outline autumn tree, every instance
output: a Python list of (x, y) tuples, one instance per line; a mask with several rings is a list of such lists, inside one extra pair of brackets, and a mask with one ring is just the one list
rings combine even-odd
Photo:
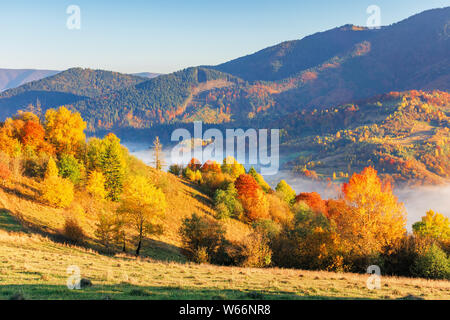
[(448, 218), (441, 214), (432, 210), (429, 210), (426, 214), (426, 216), (423, 216), (420, 222), (414, 223), (412, 227), (414, 234), (424, 237), (427, 237), (441, 241), (450, 241), (450, 223)]
[(136, 250), (136, 255), (139, 255), (142, 246), (142, 242), (145, 236), (161, 232), (161, 226), (158, 220), (164, 215), (167, 205), (163, 192), (150, 183), (145, 177), (139, 176), (130, 178), (124, 189), (121, 204), (118, 210), (121, 213), (129, 217), (129, 222), (131, 226), (138, 234), (138, 244)]
[(45, 174), (45, 179), (53, 178), (54, 177), (58, 177), (59, 173), (55, 160), (54, 161), (53, 157), (50, 157), (47, 163)]
[(247, 174), (242, 174), (235, 180), (235, 186), (237, 190), (239, 199), (241, 202), (245, 212), (245, 216), (246, 220), (251, 221), (255, 221), (261, 219), (265, 219), (269, 218), (269, 205), (266, 197), (264, 192), (256, 181), (251, 175)]
[(223, 173), (225, 173), (229, 175), (233, 180), (240, 176), (240, 175), (245, 174), (245, 170), (244, 166), (237, 161), (234, 157), (230, 156), (227, 156), (223, 161), (223, 163), (221, 167)]
[(189, 169), (195, 172), (195, 171), (200, 170), (201, 166), (202, 166), (201, 162), (197, 159), (196, 158), (192, 158), (189, 162), (187, 166)]
[(100, 171), (95, 170), (89, 173), (86, 185), (86, 189), (89, 194), (98, 199), (102, 200), (106, 198), (107, 193), (105, 189), (105, 181), (106, 183), (103, 173)]
[(215, 208), (217, 212), (219, 218), (225, 218), (232, 217), (239, 218), (242, 213), (243, 213), (243, 209), (242, 205), (238, 199), (238, 194), (236, 189), (233, 183), (229, 183), (225, 190), (220, 189), (216, 190), (214, 196), (214, 200)]
[(322, 199), (320, 195), (316, 192), (312, 192), (310, 193), (301, 193), (295, 198), (295, 202), (303, 202), (308, 205), (308, 206), (313, 212), (321, 214), (327, 215), (327, 206), (326, 201)]
[(271, 191), (271, 187), (270, 186), (264, 179), (262, 175), (257, 172), (253, 166), (252, 166), (249, 171), (248, 174), (250, 174), (257, 182), (264, 191), (265, 192), (267, 193)]
[(63, 154), (63, 153), (75, 155), (79, 152), (81, 147), (85, 140), (84, 130), (86, 129), (86, 122), (81, 117), (79, 113), (74, 113), (63, 106), (58, 109), (59, 110), (49, 109), (45, 115), (45, 123), (46, 137), (56, 148), (57, 154)]
[(59, 171), (59, 175), (64, 178), (69, 179), (72, 183), (77, 184), (81, 181), (84, 170), (84, 166), (72, 155), (67, 154), (63, 154), (58, 164)]
[(48, 162), (44, 180), (41, 185), (42, 199), (46, 202), (56, 207), (61, 207), (63, 208), (69, 206), (72, 202), (74, 198), (74, 189), (73, 185), (69, 180), (62, 178), (58, 176), (58, 169), (55, 162), (51, 156)]
[(275, 189), (280, 196), (286, 203), (291, 204), (295, 201), (296, 193), (292, 188), (285, 180), (281, 180), (277, 185)]
[(398, 202), (397, 198), (393, 195), (391, 185), (388, 183), (383, 184), (379, 178), (375, 169), (368, 167), (363, 170), (360, 174), (354, 173), (348, 183), (343, 184), (342, 191), (345, 199), (350, 209), (336, 219), (339, 232), (345, 245), (354, 255), (365, 256), (369, 256), (380, 253), (384, 247), (388, 247), (405, 235), (406, 213), (403, 204)]

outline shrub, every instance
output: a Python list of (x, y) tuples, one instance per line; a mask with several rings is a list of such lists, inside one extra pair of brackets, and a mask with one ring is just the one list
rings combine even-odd
[(450, 260), (446, 253), (435, 244), (434, 244), (423, 252), (419, 253), (414, 262), (413, 266), (411, 267), (411, 271), (414, 276), (435, 279), (450, 279)]
[(214, 262), (220, 247), (224, 245), (225, 240), (224, 238), (225, 230), (222, 224), (209, 217), (201, 217), (195, 213), (189, 218), (185, 218), (180, 229), (180, 233), (184, 246), (184, 253), (189, 259), (194, 260), (198, 256), (200, 248), (206, 252), (211, 262)]
[(254, 232), (243, 239), (240, 243), (236, 244), (232, 251), (231, 256), (235, 264), (244, 267), (266, 267), (270, 265), (272, 261), (272, 252), (268, 244), (268, 240), (262, 235), (260, 233)]
[(427, 239), (422, 238), (411, 235), (397, 240), (393, 245), (385, 250), (385, 252), (381, 255), (384, 273), (391, 275), (406, 276), (411, 276), (411, 267), (417, 258), (419, 253), (430, 247), (432, 243)]
[(63, 230), (63, 233), (65, 237), (75, 243), (82, 243), (86, 237), (82, 228), (74, 217), (70, 217), (66, 218)]
[(263, 219), (257, 221), (252, 224), (252, 227), (259, 233), (266, 237), (270, 240), (275, 238), (280, 234), (281, 230), (281, 226), (277, 223), (272, 220), (268, 219)]
[(195, 249), (192, 256), (192, 260), (197, 263), (206, 263), (210, 262), (208, 253), (207, 248), (203, 247), (200, 247)]
[(173, 175), (177, 176), (177, 177), (181, 175), (183, 169), (181, 165), (175, 164), (171, 164), (173, 165), (170, 165), (168, 172), (173, 174)]
[(42, 199), (51, 205), (57, 207), (65, 208), (71, 204), (74, 198), (74, 188), (72, 183), (68, 180), (58, 177), (52, 177), (44, 179), (41, 189), (42, 195)]
[(24, 161), (24, 174), (29, 177), (38, 178), (44, 178), (45, 173), (48, 161), (48, 156), (44, 154), (38, 157), (34, 157), (28, 158)]

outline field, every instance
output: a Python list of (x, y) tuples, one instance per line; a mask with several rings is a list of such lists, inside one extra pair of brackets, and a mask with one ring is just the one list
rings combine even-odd
[[(450, 299), (450, 282), (443, 281), (389, 277), (382, 277), (380, 290), (369, 290), (366, 286), (368, 275), (361, 275), (346, 273), (319, 272), (273, 268), (263, 269), (211, 266), (213, 265), (170, 262), (161, 262), (147, 258), (137, 258), (125, 255), (106, 256), (91, 250), (55, 243), (41, 236), (0, 231), (0, 299), (7, 299), (21, 297), (28, 299), (397, 299), (409, 296), (426, 299)], [(93, 285), (79, 290), (69, 290), (66, 285), (68, 277), (67, 268), (74, 265), (80, 267), (80, 277), (90, 279)]]

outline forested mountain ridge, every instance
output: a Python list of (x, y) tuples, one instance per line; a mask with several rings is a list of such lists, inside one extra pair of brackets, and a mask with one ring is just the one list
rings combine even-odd
[(448, 55), (450, 51), (450, 7), (423, 12), (395, 24), (377, 29), (371, 29), (350, 25), (315, 34), (300, 40), (284, 42), (256, 53), (216, 66), (205, 66), (188, 68), (177, 72), (148, 79), (104, 71), (74, 69), (4, 92), (0, 97), (0, 118), (4, 118), (31, 104), (39, 104), (45, 109), (65, 104), (81, 113), (88, 124), (88, 130), (93, 132), (99, 129), (147, 128), (153, 125), (200, 120), (208, 123), (265, 124), (296, 111), (316, 109), (320, 110), (393, 91), (422, 90), (439, 90), (446, 91), (450, 89), (450, 63)]
[(0, 94), (0, 118), (5, 118), (20, 109), (24, 109), (31, 105), (39, 109), (41, 108), (45, 110), (51, 107), (67, 104), (71, 104), (79, 100), (104, 94), (131, 86), (147, 80), (146, 78), (109, 71), (78, 68), (73, 68), (39, 80), (30, 82), (18, 87), (7, 90)]

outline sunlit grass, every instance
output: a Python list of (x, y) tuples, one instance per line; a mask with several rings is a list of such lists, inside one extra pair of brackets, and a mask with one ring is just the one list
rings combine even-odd
[[(205, 264), (201, 265), (188, 263), (164, 262), (121, 254), (113, 256), (102, 255), (94, 251), (56, 243), (40, 236), (0, 231), (0, 299), (8, 299), (18, 294), (27, 299), (338, 299), (396, 299), (411, 295), (426, 299), (450, 299), (450, 281), (443, 281), (390, 277), (382, 277), (380, 290), (370, 290), (366, 288), (367, 275), (273, 268), (265, 269), (214, 266)], [(66, 287), (67, 277), (67, 266), (76, 265), (81, 269), (81, 277), (92, 280), (93, 286), (79, 290), (70, 290)]]

